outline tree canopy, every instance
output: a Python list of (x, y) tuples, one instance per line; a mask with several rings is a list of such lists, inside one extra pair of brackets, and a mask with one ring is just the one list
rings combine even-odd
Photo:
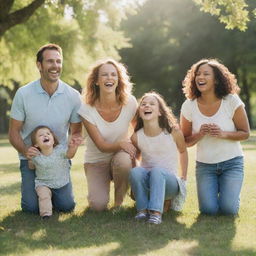
[[(24, 83), (38, 76), (35, 66), (35, 54), (39, 47), (44, 44), (49, 42), (56, 43), (62, 46), (64, 54), (64, 62), (63, 79), (69, 82), (76, 80), (83, 84), (85, 71), (93, 60), (106, 56), (111, 56), (117, 59), (119, 58), (118, 50), (123, 47), (129, 47), (128, 39), (124, 35), (119, 27), (121, 20), (125, 18), (127, 13), (136, 10), (136, 1), (108, 0), (46, 0), (42, 1), (34, 0), (0, 0), (1, 6), (5, 7), (0, 9), (0, 25), (1, 29), (0, 38), (0, 73), (5, 75), (0, 77), (0, 82), (6, 84), (10, 83), (10, 79), (14, 79)], [(22, 20), (20, 16), (24, 16)]]
[[(173, 107), (174, 111), (179, 114), (181, 104), (184, 100), (184, 96), (182, 93), (182, 81), (187, 71), (192, 64), (203, 58), (216, 58), (223, 62), (231, 71), (237, 75), (239, 84), (242, 89), (241, 96), (246, 104), (247, 112), (252, 124), (251, 103), (251, 97), (256, 90), (255, 86), (256, 50), (255, 38), (256, 24), (256, 20), (252, 20), (249, 24), (248, 29), (244, 32), (237, 30), (227, 30), (216, 18), (200, 11), (193, 1), (189, 0), (148, 0), (135, 16), (129, 17), (123, 24), (123, 28), (126, 32), (126, 36), (131, 38), (132, 48), (125, 49), (121, 50), (121, 55), (123, 59), (128, 66), (136, 86), (136, 95), (139, 96), (145, 92), (154, 89), (164, 95), (169, 104)], [(256, 3), (251, 3), (251, 8), (256, 7)]]
[(209, 0), (193, 0), (196, 4), (200, 6), (200, 10), (211, 14), (217, 16), (222, 23), (226, 24), (226, 28), (228, 29), (232, 29), (236, 28), (242, 31), (246, 30), (248, 25), (247, 25), (251, 18), (255, 18), (256, 10), (255, 8), (251, 9), (249, 4), (244, 0), (213, 0), (215, 1)]

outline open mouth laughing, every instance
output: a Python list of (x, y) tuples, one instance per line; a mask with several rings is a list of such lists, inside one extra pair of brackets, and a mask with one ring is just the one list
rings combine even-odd
[(152, 111), (144, 111), (144, 115), (148, 115), (152, 114)]
[(49, 70), (49, 73), (53, 75), (59, 75), (59, 71), (57, 70)]
[(111, 87), (115, 84), (111, 82), (107, 82), (106, 84), (105, 82), (105, 86), (110, 87)]
[(46, 143), (50, 141), (49, 138), (44, 138), (43, 143)]
[(199, 86), (203, 86), (206, 85), (206, 82), (205, 82), (199, 81), (201, 82), (197, 82), (198, 87)]

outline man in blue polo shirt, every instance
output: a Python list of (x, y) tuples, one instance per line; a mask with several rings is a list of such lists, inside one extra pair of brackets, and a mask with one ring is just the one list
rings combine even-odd
[[(80, 106), (80, 94), (74, 89), (59, 79), (62, 69), (62, 51), (61, 47), (55, 44), (48, 44), (41, 47), (37, 53), (37, 58), (36, 62), (41, 78), (26, 85), (18, 89), (14, 98), (10, 114), (9, 141), (19, 153), (21, 177), (22, 178), (21, 191), (22, 196), (21, 201), (22, 211), (38, 213), (38, 201), (35, 189), (35, 171), (28, 168), (28, 160), (39, 153), (35, 147), (31, 147), (30, 133), (39, 125), (45, 125), (51, 128), (61, 144), (67, 144), (69, 128), (72, 135), (81, 133), (81, 121), (77, 113)], [(71, 181), (60, 191), (53, 192), (53, 204), (56, 210), (63, 211), (70, 211), (74, 209), (75, 205), (72, 189)]]

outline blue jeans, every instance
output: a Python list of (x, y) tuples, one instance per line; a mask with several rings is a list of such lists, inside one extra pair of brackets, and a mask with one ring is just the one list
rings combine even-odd
[[(21, 206), (22, 210), (26, 212), (37, 213), (39, 212), (38, 198), (35, 189), (35, 170), (29, 169), (27, 160), (20, 160), (20, 168), (22, 181), (21, 182)], [(71, 180), (68, 184), (58, 189), (52, 189), (52, 200), (55, 210), (60, 211), (68, 212), (73, 210), (75, 206), (74, 198), (72, 190)]]
[(130, 184), (135, 197), (137, 210), (140, 211), (148, 209), (154, 211), (163, 212), (164, 201), (173, 197), (178, 194), (179, 188), (176, 176), (164, 169), (160, 168), (154, 168), (150, 170), (150, 171), (144, 168), (140, 167), (136, 167), (131, 170), (129, 177)]
[(234, 215), (238, 213), (240, 201), (240, 193), (244, 175), (243, 170), (243, 157), (239, 156), (232, 159), (215, 164), (209, 164), (198, 162), (196, 162), (196, 171), (197, 187), (199, 206), (200, 212), (206, 214), (214, 215), (218, 213), (229, 215)]

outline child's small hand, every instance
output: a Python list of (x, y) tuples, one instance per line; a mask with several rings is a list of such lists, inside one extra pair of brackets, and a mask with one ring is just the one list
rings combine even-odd
[(187, 178), (183, 176), (179, 177), (182, 179), (180, 180), (187, 181)]
[(83, 137), (79, 134), (76, 134), (72, 135), (69, 142), (69, 146), (79, 146), (83, 141)]
[(31, 160), (28, 160), (28, 163), (29, 169), (34, 170), (35, 168), (35, 166)]

